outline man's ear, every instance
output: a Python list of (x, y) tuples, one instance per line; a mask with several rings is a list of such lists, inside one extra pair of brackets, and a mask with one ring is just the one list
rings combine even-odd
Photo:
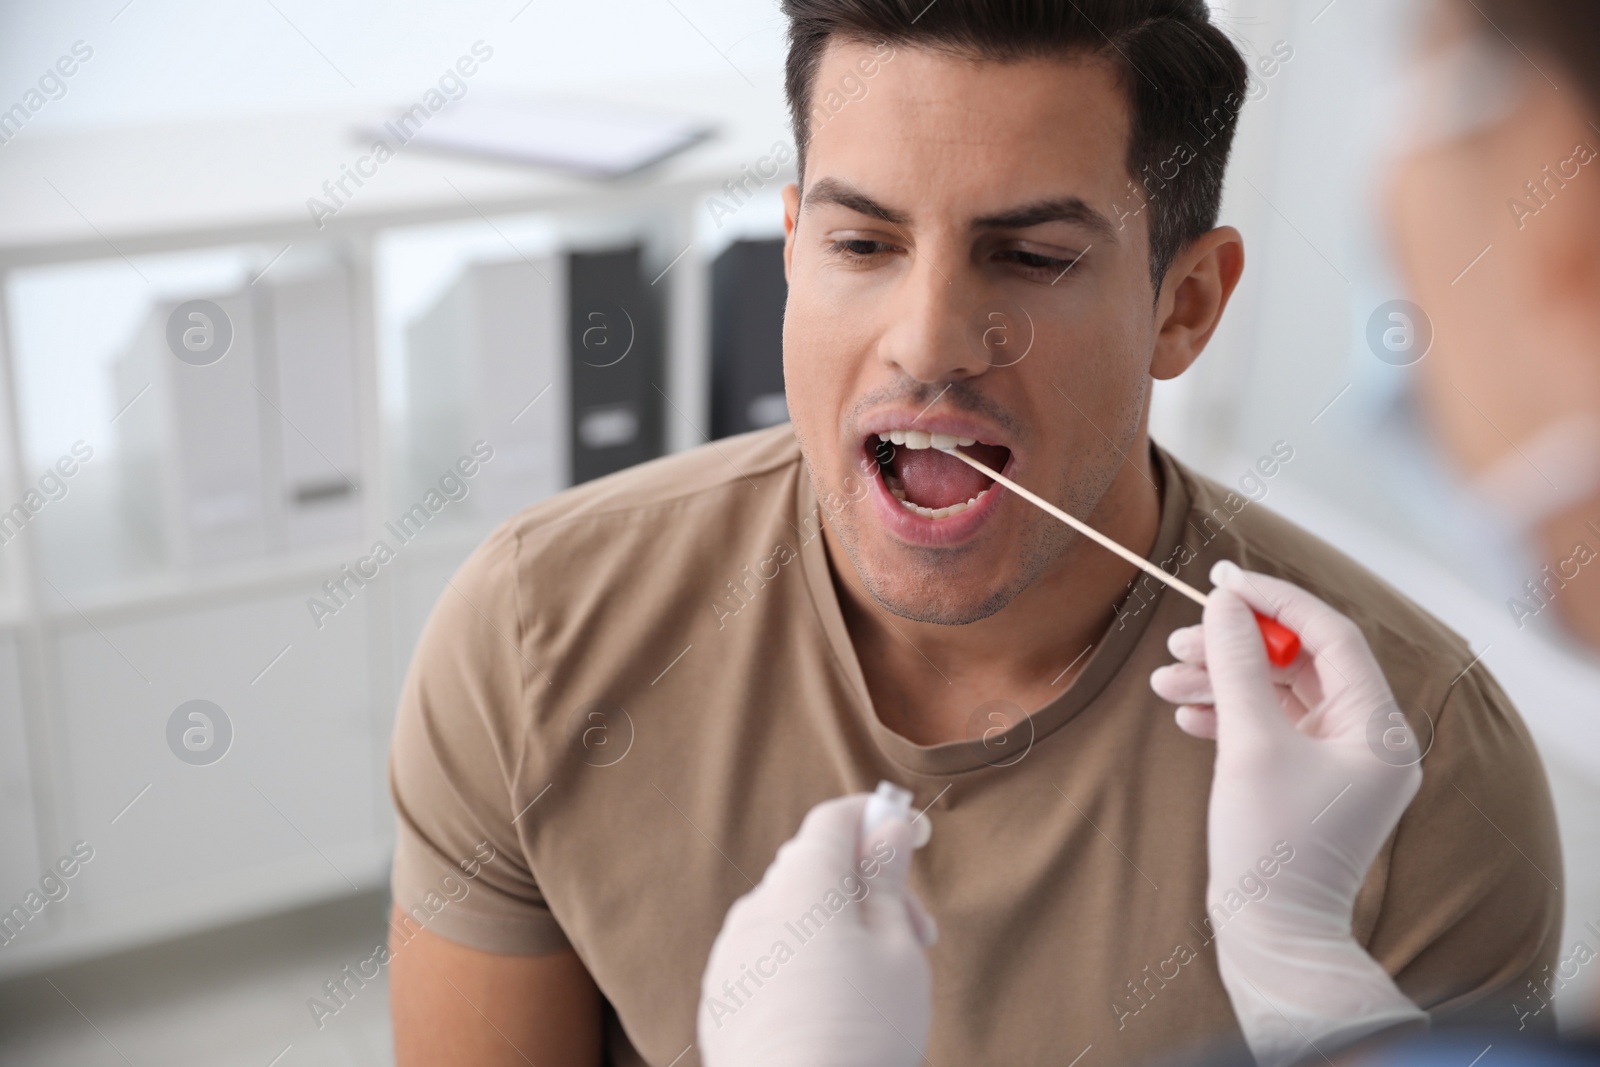
[(797, 224), (800, 199), (799, 186), (792, 182), (786, 184), (781, 190), (784, 212), (784, 227), (785, 231), (784, 260), (786, 284), (790, 277), (790, 268)]
[(1163, 380), (1174, 378), (1185, 372), (1200, 355), (1217, 326), (1244, 270), (1244, 244), (1239, 231), (1226, 225), (1209, 231), (1180, 250), (1166, 273), (1157, 307), (1158, 332), (1150, 370), (1152, 377)]

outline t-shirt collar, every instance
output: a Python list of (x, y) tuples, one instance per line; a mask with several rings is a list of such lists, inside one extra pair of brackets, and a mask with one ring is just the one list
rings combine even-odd
[[(854, 710), (883, 754), (910, 772), (934, 776), (958, 774), (1004, 764), (1010, 753), (1024, 752), (1055, 731), (1089, 705), (1121, 670), (1149, 627), (1156, 610), (1125, 611), (1119, 604), (1113, 620), (1079, 672), (1060, 696), (999, 734), (985, 733), (980, 715), (972, 739), (927, 746), (915, 743), (884, 726), (877, 716), (839, 604), (823, 536), (818, 535), (802, 542), (800, 556), (812, 602), (838, 664), (857, 700)], [(1158, 535), (1149, 557), (1155, 561), (1171, 559), (1182, 537), (1191, 501), (1184, 480), (1171, 456), (1151, 443), (1152, 460), (1160, 477), (1161, 507)], [(796, 494), (795, 524), (802, 527), (808, 517), (814, 526), (820, 512), (803, 459)], [(1170, 592), (1160, 585), (1153, 608)], [(1065, 664), (1076, 652), (1063, 649)]]

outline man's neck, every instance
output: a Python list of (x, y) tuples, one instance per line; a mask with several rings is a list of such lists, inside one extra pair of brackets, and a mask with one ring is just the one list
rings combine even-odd
[[(1001, 699), (1030, 714), (1057, 698), (1089, 657), (1085, 654), (1107, 631), (1136, 568), (1081, 536), (1053, 565), (1002, 610), (978, 622), (957, 626), (916, 622), (892, 615), (869, 595), (830, 529), (824, 531), (841, 607), (878, 716), (885, 725), (920, 745), (971, 739), (973, 712), (980, 706)], [(1153, 547), (1160, 527), (1161, 497), (1148, 444), (1142, 434), (1138, 445), (1101, 502), (1088, 521), (1109, 536), (1146, 557)]]

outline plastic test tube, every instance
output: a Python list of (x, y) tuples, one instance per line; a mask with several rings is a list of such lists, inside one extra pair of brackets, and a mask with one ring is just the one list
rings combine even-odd
[(931, 837), (931, 822), (924, 812), (913, 820), (912, 809), (913, 795), (911, 791), (886, 780), (882, 780), (869, 800), (863, 812), (861, 833), (863, 840), (885, 822), (897, 817), (911, 824), (914, 831), (913, 848), (921, 848)]

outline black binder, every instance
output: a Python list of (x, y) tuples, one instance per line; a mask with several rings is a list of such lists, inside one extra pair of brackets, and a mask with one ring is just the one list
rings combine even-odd
[(784, 273), (783, 239), (734, 241), (714, 262), (712, 273), (712, 358), (711, 434), (714, 439), (761, 428), (787, 421), (782, 362), (782, 328), (787, 289)]
[(570, 253), (568, 271), (572, 484), (578, 484), (660, 456), (664, 450), (663, 400), (657, 386), (665, 387), (663, 316), (657, 293), (642, 278), (641, 249), (637, 246), (619, 250)]

